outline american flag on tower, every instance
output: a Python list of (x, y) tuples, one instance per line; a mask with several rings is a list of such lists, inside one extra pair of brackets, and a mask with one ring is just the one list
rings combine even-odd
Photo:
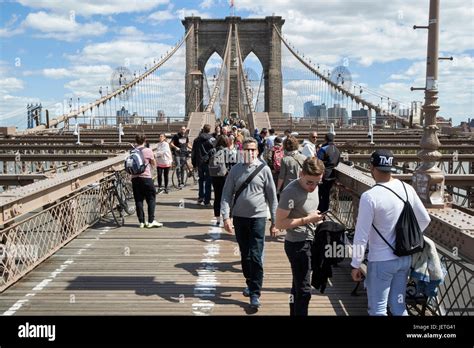
[(232, 0), (230, 0), (230, 7), (234, 7), (234, 1)]

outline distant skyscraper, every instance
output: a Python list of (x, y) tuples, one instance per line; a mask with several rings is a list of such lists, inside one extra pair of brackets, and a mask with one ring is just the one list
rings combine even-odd
[(116, 112), (116, 124), (123, 123), (121, 124), (126, 124), (130, 123), (130, 115), (127, 109), (126, 110), (124, 106), (122, 106), (122, 108)]
[(352, 121), (350, 121), (354, 124), (364, 126), (368, 126), (369, 120), (369, 111), (370, 110), (361, 108), (362, 109), (356, 110), (352, 110)]
[(325, 104), (323, 103), (324, 104), (314, 106), (315, 117), (320, 121), (327, 123), (328, 117), (328, 110)]
[(347, 125), (349, 120), (348, 113), (346, 109), (339, 104), (334, 104), (334, 107), (330, 108), (328, 108), (328, 123), (332, 123), (340, 125)]
[(413, 123), (421, 124), (422, 120), (422, 102), (418, 101), (412, 101), (411, 106), (412, 113)]
[(319, 105), (314, 105), (312, 101), (309, 101), (304, 103), (304, 117), (309, 117), (316, 118), (318, 121), (323, 122), (327, 122), (327, 108), (325, 104)]
[(312, 101), (308, 101), (304, 103), (304, 108), (303, 106), (304, 113), (304, 117), (311, 117), (313, 116), (312, 111), (312, 107), (313, 109), (314, 105)]
[(375, 124), (381, 126), (386, 126), (387, 124), (388, 116), (383, 112), (381, 113), (377, 112), (375, 116)]

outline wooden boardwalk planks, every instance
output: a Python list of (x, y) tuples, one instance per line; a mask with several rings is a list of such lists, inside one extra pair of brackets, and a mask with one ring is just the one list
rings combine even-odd
[[(169, 195), (157, 195), (156, 219), (164, 223), (164, 227), (155, 229), (139, 229), (136, 216), (128, 217), (124, 227), (116, 229), (111, 221), (104, 221), (83, 233), (34, 270), (19, 282), (0, 294), (0, 313), (15, 315), (236, 315), (256, 314), (248, 309), (248, 299), (242, 295), (244, 284), (235, 237), (215, 225), (213, 210), (196, 204), (197, 186), (179, 191), (170, 191)], [(268, 236), (266, 240), (264, 262), (265, 274), (261, 308), (256, 315), (289, 315), (288, 303), (291, 284), (291, 273), (288, 261), (283, 249), (283, 236), (275, 239)], [(310, 315), (366, 315), (366, 296), (363, 290), (359, 290), (359, 296), (350, 296), (354, 285), (350, 278), (350, 268), (347, 260), (334, 269), (334, 275), (325, 293), (321, 294), (314, 289), (309, 311)]]

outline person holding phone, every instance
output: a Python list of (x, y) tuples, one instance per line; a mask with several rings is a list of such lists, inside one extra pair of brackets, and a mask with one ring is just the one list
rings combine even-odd
[(293, 279), (292, 284), (290, 302), (290, 316), (307, 316), (309, 303), (311, 298), (311, 249), (317, 224), (323, 221), (325, 216), (317, 210), (319, 203), (318, 185), (322, 179), (325, 168), (323, 162), (316, 158), (308, 158), (303, 163), (301, 172), (299, 178), (289, 183), (281, 193), (280, 199), (276, 213), (276, 220), (275, 227), (278, 229), (287, 229), (284, 248), (291, 266)]

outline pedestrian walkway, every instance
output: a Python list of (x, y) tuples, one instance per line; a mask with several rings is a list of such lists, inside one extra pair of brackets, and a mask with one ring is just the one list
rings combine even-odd
[[(248, 308), (248, 299), (241, 294), (245, 284), (241, 271), (237, 244), (234, 235), (230, 235), (222, 228), (216, 227), (212, 209), (196, 204), (197, 186), (157, 196), (156, 219), (164, 224), (163, 228), (139, 229), (136, 216), (127, 217), (124, 227), (115, 228), (111, 221), (103, 221), (84, 232), (17, 283), (0, 295), (0, 313), (10, 315), (242, 315), (250, 314), (263, 315), (289, 315), (288, 303), (291, 284), (291, 272), (283, 247), (283, 237), (266, 239), (264, 263), (265, 276), (261, 300), (263, 305), (257, 313)], [(359, 296), (350, 296), (354, 285), (350, 278), (350, 267), (347, 260), (334, 269), (334, 275), (324, 295), (314, 289), (309, 311), (309, 315), (366, 315), (366, 297), (364, 291), (359, 291)]]

